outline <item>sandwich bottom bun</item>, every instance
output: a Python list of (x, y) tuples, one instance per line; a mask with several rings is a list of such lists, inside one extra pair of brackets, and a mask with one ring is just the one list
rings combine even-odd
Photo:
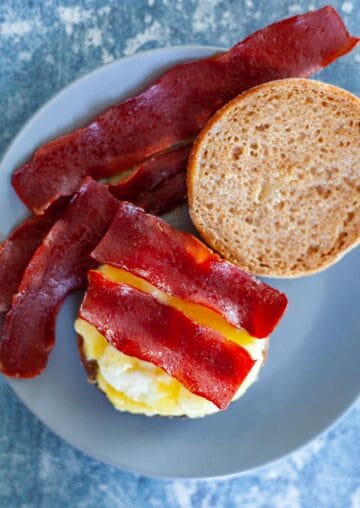
[(226, 259), (257, 275), (275, 277), (297, 277), (319, 272), (337, 261), (360, 242), (360, 100), (343, 89), (313, 80), (292, 78), (270, 82), (253, 88), (234, 99), (215, 114), (202, 131), (196, 141), (188, 165), (188, 191), (190, 216), (201, 237)]

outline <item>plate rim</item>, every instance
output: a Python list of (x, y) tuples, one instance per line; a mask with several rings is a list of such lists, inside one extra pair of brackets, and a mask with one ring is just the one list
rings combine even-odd
[(179, 480), (183, 481), (188, 480), (214, 481), (229, 480), (255, 473), (259, 473), (264, 469), (268, 467), (275, 466), (282, 460), (284, 460), (310, 445), (314, 440), (322, 437), (333, 430), (347, 414), (351, 412), (358, 400), (360, 400), (360, 394), (356, 395), (347, 407), (330, 423), (321, 432), (316, 432), (309, 438), (290, 451), (285, 453), (281, 453), (272, 460), (261, 462), (254, 466), (240, 471), (236, 471), (224, 474), (214, 475), (165, 475), (161, 474), (157, 475), (146, 471), (146, 468), (141, 470), (117, 463), (102, 457), (101, 454), (95, 456), (84, 448), (73, 443), (71, 439), (64, 438), (61, 433), (53, 429), (53, 425), (46, 423), (46, 418), (38, 416), (31, 409), (23, 400), (22, 396), (17, 393), (15, 388), (9, 383), (8, 379), (4, 376), (7, 385), (30, 413), (36, 419), (58, 438), (78, 451), (88, 458), (99, 462), (106, 466), (110, 466), (115, 468), (122, 472), (138, 475), (142, 475), (155, 480)]
[[(320, 431), (315, 431), (298, 446), (287, 452), (279, 454), (269, 461), (261, 461), (252, 467), (239, 471), (233, 471), (228, 473), (216, 475), (173, 475), (155, 474), (147, 472), (146, 468), (138, 469), (128, 466), (120, 461), (116, 462), (103, 457), (100, 451), (95, 455), (84, 447), (75, 444), (71, 438), (64, 437), (60, 425), (60, 430), (54, 425), (48, 422), (46, 417), (37, 415), (24, 400), (12, 383), (12, 378), (2, 376), (7, 385), (30, 413), (50, 431), (63, 441), (93, 460), (96, 460), (105, 465), (109, 465), (122, 471), (146, 476), (153, 479), (176, 480), (216, 480), (229, 479), (257, 472), (268, 466), (273, 465), (297, 452), (336, 427), (340, 421), (351, 411), (360, 397), (360, 393), (354, 396), (338, 415)], [(69, 82), (43, 103), (23, 124), (5, 149), (0, 160), (0, 166), (6, 162), (7, 157), (25, 129), (29, 128), (37, 119), (45, 109), (57, 101), (61, 95), (67, 92), (71, 87), (85, 79), (98, 73), (107, 67), (115, 66), (120, 62), (134, 60), (145, 55), (154, 55), (164, 53), (171, 53), (184, 50), (195, 51), (204, 51), (210, 54), (226, 50), (225, 47), (190, 44), (188, 45), (174, 45), (141, 51), (131, 55), (122, 56), (109, 63), (103, 64)]]

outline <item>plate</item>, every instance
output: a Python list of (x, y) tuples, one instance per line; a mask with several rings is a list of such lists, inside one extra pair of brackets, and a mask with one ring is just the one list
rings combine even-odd
[[(225, 412), (198, 420), (154, 418), (125, 414), (115, 411), (99, 391), (87, 383), (78, 355), (73, 325), (81, 295), (74, 295), (66, 301), (59, 315), (56, 332), (57, 341), (46, 371), (39, 377), (32, 380), (7, 380), (26, 406), (52, 430), (75, 447), (96, 458), (120, 468), (153, 476), (192, 478), (218, 477), (247, 471), (275, 460), (303, 445), (327, 428), (350, 406), (360, 391), (360, 311), (360, 285), (356, 283), (360, 269), (360, 252), (359, 248), (330, 269), (317, 275), (296, 280), (268, 281), (274, 286), (287, 293), (289, 300), (289, 310), (272, 338), (268, 360), (256, 384)], [(53, 98), (30, 120), (10, 146), (1, 164), (0, 215), (0, 231), (4, 238), (26, 212), (10, 185), (10, 175), (41, 143), (82, 124), (109, 105), (134, 93), (172, 64), (212, 54), (219, 48), (193, 47), (177, 47), (151, 51), (120, 60), (99, 69), (73, 83)], [(166, 217), (177, 227), (189, 228), (189, 221), (185, 207)]]

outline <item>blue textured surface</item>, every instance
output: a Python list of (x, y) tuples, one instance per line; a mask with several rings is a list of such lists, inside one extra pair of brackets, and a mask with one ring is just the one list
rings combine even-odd
[[(360, 402), (331, 430), (292, 456), (256, 472), (229, 480), (192, 482), (155, 480), (122, 472), (84, 456), (62, 441), (49, 431), (19, 403), (6, 383), (0, 379), (0, 507), (99, 507), (210, 507), (214, 506), (250, 508), (267, 507), (292, 508), (333, 507), (360, 508)], [(122, 56), (152, 47), (182, 44), (203, 44), (229, 46), (255, 29), (290, 14), (321, 6), (324, 2), (251, 0), (238, 1), (226, 0), (178, 0), (118, 1), (88, 0), (73, 2), (54, 0), (9, 0), (0, 2), (0, 153), (4, 150), (11, 139), (35, 110), (63, 86), (94, 68)], [(336, 67), (322, 73), (323, 78), (360, 94), (360, 54), (358, 50), (336, 63)], [(360, 0), (333, 2), (343, 15), (350, 30), (360, 32)]]

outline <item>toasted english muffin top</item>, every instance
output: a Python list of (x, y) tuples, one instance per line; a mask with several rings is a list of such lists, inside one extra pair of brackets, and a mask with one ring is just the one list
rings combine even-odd
[(276, 277), (296, 277), (321, 271), (336, 261), (360, 242), (360, 100), (348, 92), (335, 86), (312, 80), (294, 78), (270, 82), (253, 88), (237, 97), (216, 113), (199, 135), (189, 160), (188, 171), (188, 187), (190, 215), (198, 231), (204, 240), (228, 260), (258, 275)]

